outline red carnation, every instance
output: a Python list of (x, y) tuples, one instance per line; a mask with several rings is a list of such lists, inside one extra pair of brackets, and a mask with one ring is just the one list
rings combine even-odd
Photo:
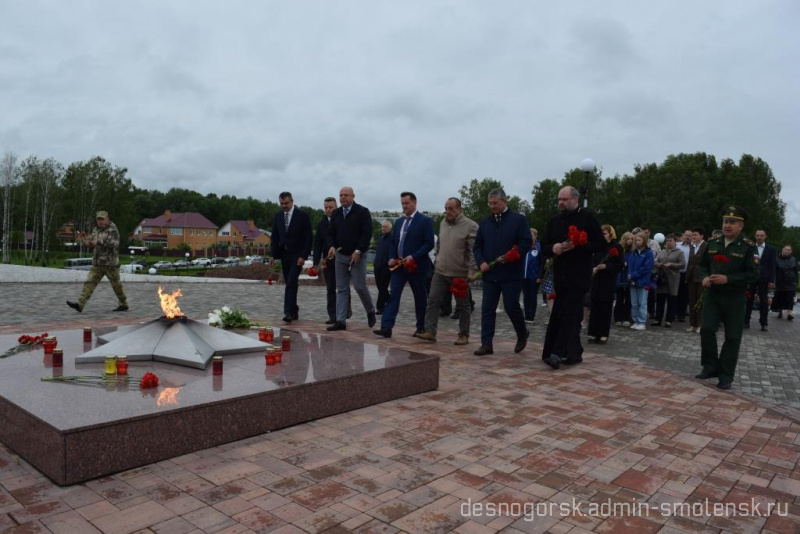
[(27, 336), (25, 335), (21, 335), (18, 339), (18, 343), (20, 344), (24, 344), (26, 340)]
[(308, 276), (313, 277), (318, 277), (319, 273), (315, 266), (313, 266), (308, 269)]
[(409, 274), (411, 274), (415, 272), (418, 266), (417, 262), (416, 261), (413, 257), (411, 257), (401, 263), (403, 264), (405, 271)]
[(613, 247), (609, 250), (608, 255), (610, 257), (615, 257), (619, 256), (619, 252), (617, 248), (615, 247)]
[(729, 262), (729, 258), (727, 256), (720, 254), (718, 254), (713, 256), (713, 262), (723, 263), (727, 263)]
[(467, 298), (468, 291), (469, 287), (466, 279), (462, 278), (453, 278), (450, 289), (450, 291), (456, 299), (463, 299)]
[(517, 245), (514, 245), (511, 250), (510, 250), (504, 255), (505, 259), (505, 262), (513, 262), (520, 261), (521, 259)]
[(546, 300), (555, 300), (556, 296), (556, 293), (552, 292), (554, 293), (549, 293), (546, 298)]
[(140, 388), (145, 389), (158, 387), (159, 380), (157, 376), (153, 373), (147, 372), (142, 378), (140, 382)]
[(575, 247), (585, 245), (588, 243), (588, 235), (584, 230), (579, 230), (575, 225), (571, 225), (568, 229), (568, 241), (572, 243)]
[(749, 300), (751, 297), (751, 295), (749, 291), (746, 291), (745, 295), (747, 300)]

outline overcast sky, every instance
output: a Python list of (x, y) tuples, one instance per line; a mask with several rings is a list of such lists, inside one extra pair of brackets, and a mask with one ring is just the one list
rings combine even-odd
[(276, 200), (280, 190), (292, 190), (296, 203), (321, 207), (323, 196), (336, 195), (341, 185), (353, 185), (357, 201), (373, 209), (399, 209), (399, 191), (415, 190), (422, 210), (441, 210), (445, 199), (473, 178), (493, 177), (502, 181), (508, 192), (530, 200), (532, 185), (545, 178), (558, 178), (591, 156), (608, 176), (633, 172), (635, 163), (662, 162), (668, 154), (702, 151), (735, 161), (745, 152), (765, 159), (782, 185), (788, 224), (800, 225), (800, 181), (791, 163), (798, 160), (800, 109), (800, 3), (795, 0), (613, 1), (296, 1), (173, 1), (141, 2), (0, 0), (0, 150), (12, 150), (20, 156), (54, 157), (65, 165), (97, 155), (126, 168), (137, 187), (164, 190), (174, 187)]

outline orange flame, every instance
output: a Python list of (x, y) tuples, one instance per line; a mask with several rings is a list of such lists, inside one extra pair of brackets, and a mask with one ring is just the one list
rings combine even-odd
[(181, 388), (165, 388), (159, 395), (157, 401), (157, 406), (160, 407), (175, 405), (178, 403), (177, 399), (177, 395)]
[(177, 304), (177, 298), (182, 296), (181, 290), (179, 289), (170, 294), (163, 293), (162, 288), (158, 287), (158, 293), (162, 310), (168, 319), (172, 319), (178, 316), (184, 316)]

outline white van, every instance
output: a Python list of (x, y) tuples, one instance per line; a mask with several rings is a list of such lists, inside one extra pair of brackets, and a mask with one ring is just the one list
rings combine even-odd
[(120, 266), (120, 273), (137, 273), (143, 271), (143, 266), (139, 264), (126, 264)]

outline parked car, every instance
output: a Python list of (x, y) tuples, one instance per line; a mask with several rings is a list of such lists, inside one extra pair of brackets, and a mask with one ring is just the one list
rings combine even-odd
[(187, 260), (183, 259), (182, 260), (178, 260), (173, 263), (172, 266), (176, 268), (181, 267), (187, 267), (189, 266), (189, 262)]
[(248, 257), (249, 263), (264, 263), (264, 260), (262, 256), (258, 255), (253, 255), (255, 256), (250, 256)]
[(139, 264), (135, 263), (131, 264), (120, 265), (120, 273), (131, 273), (142, 272), (144, 268)]
[(162, 260), (155, 263), (153, 266), (156, 269), (163, 269), (170, 268), (172, 267), (172, 263), (165, 261)]
[(210, 261), (212, 265), (218, 265), (223, 264), (225, 263), (225, 259), (221, 257), (215, 257), (210, 259)]
[(192, 265), (201, 266), (210, 266), (212, 263), (210, 259), (208, 258), (198, 258), (194, 260), (191, 261)]
[(240, 259), (237, 257), (230, 257), (225, 259), (225, 263), (232, 264), (238, 264), (240, 263)]

